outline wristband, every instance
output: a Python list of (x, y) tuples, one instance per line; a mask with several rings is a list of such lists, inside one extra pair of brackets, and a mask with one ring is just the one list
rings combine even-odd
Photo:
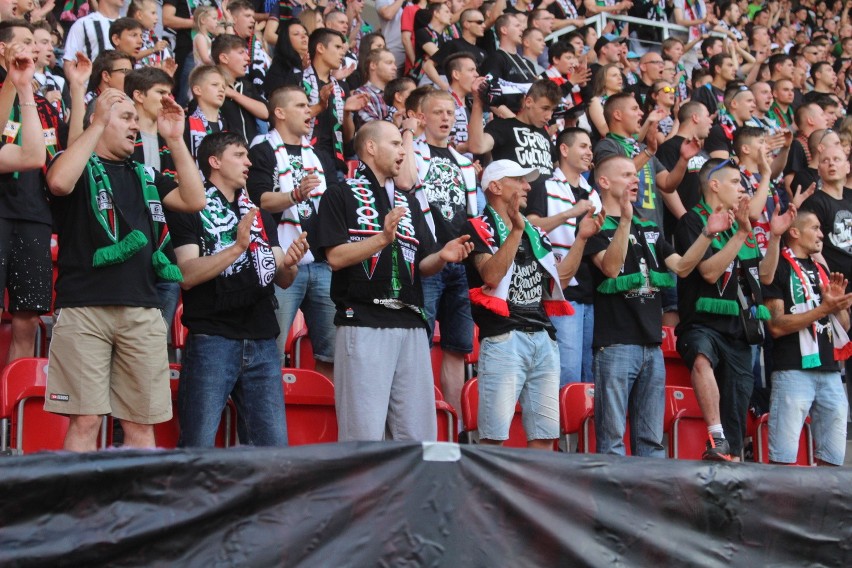
[(19, 102), (19, 106), (26, 107), (37, 107), (37, 103), (33, 102)]
[(643, 151), (649, 159), (653, 158), (654, 156), (654, 154), (649, 151), (646, 146), (646, 148), (643, 149)]
[(406, 132), (410, 132), (413, 137), (415, 133), (414, 129), (410, 128), (405, 128), (400, 131), (402, 135), (403, 134)]

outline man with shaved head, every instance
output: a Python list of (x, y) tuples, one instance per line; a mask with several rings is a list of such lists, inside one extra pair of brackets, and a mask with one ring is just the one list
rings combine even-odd
[(661, 80), (664, 64), (662, 57), (659, 53), (653, 51), (649, 51), (641, 57), (639, 65), (640, 77), (636, 84), (631, 86), (630, 90), (634, 95), (640, 106), (644, 106), (647, 95), (655, 82)]
[(269, 112), (274, 128), (263, 138), (257, 139), (249, 154), (251, 164), (247, 186), (252, 201), (271, 214), (277, 225), (278, 239), (285, 250), (305, 230), (308, 234), (308, 242), (311, 248), (303, 258), (295, 281), (286, 290), (277, 286), (275, 291), (278, 302), (277, 316), (281, 331), (277, 340), (282, 363), (287, 335), (297, 311), (301, 308), (306, 318), (317, 370), (329, 378), (333, 378), (334, 342), (334, 306), (330, 298), (331, 271), (326, 262), (318, 261), (314, 244), (317, 228), (317, 214), (320, 202), (328, 186), (329, 179), (336, 184), (335, 165), (326, 153), (316, 154), (308, 138), (311, 122), (310, 108), (307, 96), (299, 86), (280, 87), (270, 95)]
[(410, 139), (411, 128), (401, 133), (391, 122), (373, 121), (364, 125), (355, 136), (355, 150), (361, 160), (353, 176), (342, 186), (329, 188), (320, 204), (316, 249), (332, 268), (331, 297), (335, 304), (335, 399), (340, 441), (365, 440), (382, 440), (388, 431), (390, 439), (427, 441), (436, 439), (435, 402), (421, 280), (442, 270), (448, 262), (460, 262), (466, 258), (471, 247), (466, 236), (450, 240), (439, 251), (416, 196), (396, 186), (408, 158), (402, 135)]

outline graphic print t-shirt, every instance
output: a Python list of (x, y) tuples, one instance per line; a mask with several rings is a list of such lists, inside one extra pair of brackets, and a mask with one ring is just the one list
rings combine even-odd
[(450, 151), (446, 148), (442, 148), (430, 145), (431, 158), (424, 183), (424, 187), (434, 222), (437, 242), (442, 245), (458, 237), (467, 218), (466, 191), (461, 170)]
[[(812, 211), (818, 217), (824, 237), (822, 254), (831, 271), (840, 272), (847, 276), (852, 272), (852, 189), (844, 187), (842, 200), (838, 200), (821, 191), (817, 192), (805, 201), (802, 206), (803, 210)], [(852, 284), (846, 289), (849, 293)]]
[(515, 118), (508, 119), (495, 119), (485, 127), (485, 132), (493, 137), (494, 145), (491, 153), (493, 160), (508, 159), (516, 162), (524, 168), (533, 167), (539, 168), (541, 176), (530, 184), (532, 189), (544, 186), (545, 181), (551, 177), (553, 171), (554, 153), (554, 147), (546, 130), (528, 125)]

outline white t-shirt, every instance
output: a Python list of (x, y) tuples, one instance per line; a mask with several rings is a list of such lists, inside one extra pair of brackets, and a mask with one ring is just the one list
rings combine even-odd
[(76, 52), (83, 52), (92, 62), (102, 50), (109, 50), (113, 49), (109, 34), (110, 27), (114, 20), (108, 18), (98, 12), (94, 12), (74, 22), (67, 35), (63, 59), (70, 61), (76, 60)]
[[(404, 10), (405, 4), (403, 3), (394, 16), (392, 20), (386, 20), (379, 15), (380, 22), (387, 49), (392, 52), (398, 65), (402, 65), (405, 60), (405, 53), (401, 36), (401, 18)], [(376, 10), (393, 5), (395, 0), (376, 0), (375, 4)]]

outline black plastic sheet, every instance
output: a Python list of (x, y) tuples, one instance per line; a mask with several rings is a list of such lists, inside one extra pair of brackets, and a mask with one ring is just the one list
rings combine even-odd
[(449, 445), (425, 449), (419, 444), (372, 443), (305, 446), (279, 450), (242, 448), (227, 450), (156, 452), (104, 452), (85, 455), (44, 454), (0, 459), (0, 566), (391, 566), (512, 567), (535, 566), (852, 566), (852, 472), (846, 468), (806, 468), (630, 458)]

